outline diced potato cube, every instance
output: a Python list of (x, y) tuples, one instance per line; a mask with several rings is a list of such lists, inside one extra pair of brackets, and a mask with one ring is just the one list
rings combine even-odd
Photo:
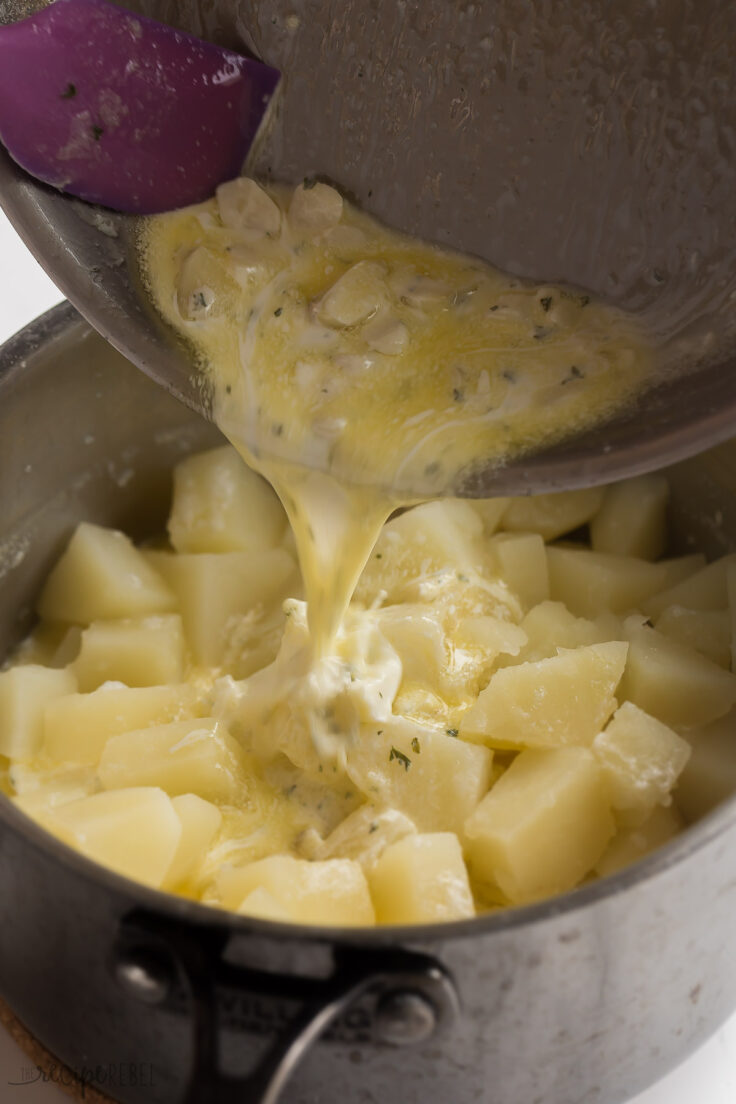
[(627, 643), (614, 641), (565, 651), (551, 658), (501, 669), (493, 675), (488, 685), (461, 720), (460, 734), (467, 739), (501, 748), (537, 747), (550, 748), (568, 745), (589, 745), (615, 710), (617, 703), (614, 695), (626, 664)]
[(281, 548), (274, 548), (265, 556), (259, 553), (190, 554), (180, 555), (163, 552), (147, 552), (147, 559), (166, 579), (178, 596), (186, 637), (195, 662), (204, 666), (218, 666), (229, 648), (231, 634), (237, 631), (239, 618), (257, 608), (280, 602), (286, 595), (287, 584), (294, 578), (295, 566), (292, 557)]
[(382, 633), (398, 654), (402, 665), (403, 680), (438, 683), (447, 664), (447, 657), (444, 632), (439, 619), (426, 605), (403, 603), (385, 607), (380, 612), (380, 627)]
[(371, 893), (378, 923), (391, 924), (428, 923), (463, 919), (475, 916), (473, 898), (459, 840), (452, 832), (438, 832), (430, 834), (410, 835), (386, 848), (368, 874)]
[(468, 503), (456, 498), (422, 504), (389, 521), (384, 527), (358, 584), (355, 598), (369, 605), (380, 592), (385, 592), (388, 600), (400, 600), (402, 588), (408, 580), (446, 570), (464, 571), (483, 564), (487, 554), (481, 546), (482, 523), (478, 515)]
[(542, 537), (535, 533), (501, 533), (492, 538), (490, 545), (495, 566), (499, 574), (520, 600), (525, 611), (550, 597), (550, 593), (546, 548)]
[(634, 557), (654, 561), (664, 552), (666, 541), (666, 514), (669, 497), (669, 484), (664, 476), (646, 475), (605, 487), (604, 502), (590, 525), (591, 544), (594, 551)]
[(550, 541), (574, 530), (590, 521), (598, 510), (603, 499), (603, 488), (594, 487), (571, 491), (511, 498), (501, 520), (501, 529), (508, 531), (521, 531), (539, 533), (544, 541)]
[(686, 819), (691, 823), (705, 815), (723, 801), (736, 794), (736, 709), (704, 728), (686, 732), (693, 748), (690, 758), (680, 777), (675, 795), (676, 802)]
[(724, 610), (728, 608), (727, 573), (729, 565), (736, 563), (736, 553), (723, 557), (689, 575), (679, 582), (675, 581), (643, 603), (642, 608), (650, 618), (658, 618), (667, 607), (677, 605), (694, 610)]
[(274, 237), (279, 233), (281, 222), (281, 213), (277, 205), (266, 192), (255, 180), (245, 177), (239, 177), (221, 184), (216, 190), (217, 203), (220, 216), (224, 226), (236, 231), (250, 241), (260, 239), (266, 236)]
[(291, 918), (303, 923), (336, 926), (370, 926), (376, 921), (365, 875), (361, 865), (348, 859), (333, 859), (323, 862), (310, 862), (284, 855), (276, 855), (241, 866), (222, 866), (216, 876), (216, 883), (223, 905), (237, 910), (256, 889), (264, 889), (287, 910)]
[(196, 695), (189, 685), (132, 688), (109, 685), (89, 694), (72, 693), (56, 698), (46, 706), (44, 716), (44, 750), (53, 760), (92, 764), (96, 764), (109, 737), (120, 733), (196, 716)]
[(66, 550), (47, 579), (37, 606), (41, 618), (89, 625), (94, 620), (106, 620), (173, 612), (177, 605), (175, 595), (124, 533), (83, 522), (77, 528)]
[(620, 830), (613, 839), (595, 866), (595, 873), (600, 877), (609, 876), (637, 861), (675, 837), (684, 828), (684, 820), (674, 805), (655, 807), (646, 820), (639, 826)]
[(30, 758), (41, 748), (44, 736), (43, 722), (46, 705), (55, 699), (74, 692), (76, 688), (76, 680), (72, 672), (30, 664), (8, 669), (0, 674), (0, 754), (12, 758)]
[(702, 561), (700, 557), (686, 557), (654, 564), (631, 557), (584, 550), (551, 547), (547, 550), (551, 598), (562, 602), (577, 616), (592, 618), (602, 612), (624, 613), (642, 607), (649, 612), (646, 599), (696, 570)]
[(130, 687), (146, 687), (182, 682), (185, 672), (185, 646), (181, 615), (169, 614), (117, 621), (96, 621), (82, 632), (80, 653), (72, 665), (81, 692), (93, 691), (107, 681), (121, 682)]
[(505, 497), (499, 497), (490, 499), (476, 499), (470, 500), (470, 504), (481, 518), (485, 534), (489, 536), (497, 531), (508, 505), (513, 500)]
[(53, 812), (54, 819), (66, 833), (70, 833), (77, 848), (90, 858), (125, 876), (153, 887), (161, 886), (176, 854), (182, 831), (181, 823), (169, 797), (160, 789), (147, 787), (117, 790), (113, 792), (96, 794), (64, 805)]
[(298, 234), (312, 236), (327, 231), (341, 221), (343, 210), (343, 199), (335, 189), (321, 182), (307, 181), (295, 189), (290, 203), (288, 215), (290, 227)]
[(290, 922), (295, 919), (290, 909), (283, 904), (264, 888), (259, 887), (247, 895), (236, 910), (241, 915), (250, 916), (254, 918), (276, 922)]
[(464, 648), (479, 649), (489, 662), (501, 655), (516, 656), (528, 643), (527, 635), (522, 627), (500, 618), (486, 615), (465, 617), (459, 624), (455, 634), (455, 645)]
[(585, 748), (567, 747), (548, 750), (524, 751), (518, 755), (466, 823), (466, 851), (471, 872), (479, 881), (498, 886), (510, 903), (520, 904), (572, 889), (595, 865), (615, 831), (602, 772), (592, 752)]
[(595, 621), (576, 617), (561, 602), (545, 601), (531, 608), (524, 618), (521, 627), (527, 636), (527, 643), (520, 654), (520, 661), (534, 661), (555, 656), (560, 648), (571, 649), (624, 637), (622, 624), (616, 622), (612, 623), (613, 615), (604, 615)]
[(694, 650), (644, 625), (632, 630), (626, 669), (619, 694), (670, 726), (681, 727), (702, 726), (727, 713), (736, 701), (736, 676), (724, 670)]
[(690, 610), (680, 606), (670, 606), (665, 609), (655, 622), (657, 631), (698, 651), (720, 666), (730, 669), (731, 663), (731, 621), (729, 613), (725, 611), (712, 611)]
[(379, 729), (362, 726), (358, 740), (347, 751), (347, 774), (371, 802), (399, 810), (411, 819), (423, 833), (444, 830), (460, 831), (469, 811), (476, 806), (489, 788), (492, 752), (444, 733), (396, 718)]
[(247, 783), (242, 770), (240, 748), (221, 723), (211, 718), (178, 721), (112, 736), (106, 743), (100, 760), (99, 775), (102, 785), (109, 790), (132, 786), (158, 786), (172, 796), (193, 792), (210, 801), (232, 802), (247, 792)]
[(181, 553), (217, 553), (249, 551), (262, 553), (278, 545), (286, 527), (286, 516), (276, 495), (264, 479), (249, 468), (231, 446), (225, 446), (189, 457), (175, 466), (173, 499), (168, 524), (168, 532), (174, 549)]
[(690, 745), (675, 732), (630, 702), (626, 702), (620, 706), (604, 731), (595, 738), (592, 748), (602, 768), (613, 809), (647, 813), (657, 804), (669, 804), (670, 794), (690, 755)]
[(187, 793), (172, 798), (172, 804), (181, 823), (181, 835), (177, 849), (164, 881), (164, 888), (171, 890), (181, 885), (185, 880), (202, 861), (206, 851), (216, 835), (222, 823), (222, 814), (216, 806), (193, 793)]

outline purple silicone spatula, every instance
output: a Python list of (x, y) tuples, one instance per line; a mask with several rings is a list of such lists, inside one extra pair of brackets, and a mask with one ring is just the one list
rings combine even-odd
[(124, 212), (149, 214), (200, 201), (212, 193), (218, 184), (239, 174), (279, 80), (278, 70), (100, 0), (57, 0), (39, 13), (0, 28), (0, 139), (14, 160), (34, 177), (80, 198)]

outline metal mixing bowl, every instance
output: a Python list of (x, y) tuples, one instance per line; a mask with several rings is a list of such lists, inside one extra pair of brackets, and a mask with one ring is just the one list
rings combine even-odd
[[(541, 450), (518, 463), (483, 468), (458, 491), (465, 494), (518, 493), (607, 481), (674, 461), (732, 435), (736, 421), (736, 83), (733, 79), (736, 17), (733, 0), (493, 0), (126, 0), (126, 6), (234, 48), (247, 49), (283, 71), (279, 109), (249, 167), (257, 174), (295, 182), (310, 174), (332, 180), (363, 207), (395, 227), (474, 253), (521, 277), (579, 284), (644, 317), (666, 340), (665, 361), (689, 363), (691, 371), (671, 376), (604, 426)], [(70, 300), (120, 351), (197, 407), (202, 390), (191, 382), (191, 356), (151, 314), (132, 274), (133, 221), (70, 199), (29, 179), (0, 151), (0, 200), (17, 228)], [(0, 22), (17, 18), (44, 0), (0, 0)]]

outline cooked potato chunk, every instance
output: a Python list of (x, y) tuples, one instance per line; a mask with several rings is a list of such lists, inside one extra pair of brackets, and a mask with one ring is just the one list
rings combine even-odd
[(555, 656), (560, 648), (571, 649), (624, 637), (622, 624), (612, 615), (603, 615), (595, 621), (576, 617), (560, 602), (544, 601), (531, 609), (523, 619), (521, 627), (527, 636), (527, 643), (519, 655), (519, 662), (534, 661)]
[(359, 601), (372, 602), (379, 593), (385, 592), (388, 601), (400, 600), (402, 589), (408, 580), (448, 569), (463, 571), (483, 563), (487, 555), (481, 544), (482, 524), (478, 515), (469, 504), (460, 500), (449, 499), (420, 505), (389, 521), (384, 527), (358, 584), (356, 595)]
[(196, 716), (196, 694), (190, 685), (131, 688), (108, 685), (88, 694), (71, 693), (56, 698), (46, 706), (44, 716), (44, 752), (57, 761), (96, 764), (109, 737), (120, 733)]
[(375, 917), (367, 882), (362, 867), (356, 862), (346, 859), (333, 859), (322, 862), (310, 862), (284, 855), (277, 855), (241, 866), (222, 866), (215, 881), (223, 902), (227, 907), (238, 909), (256, 889), (264, 889), (288, 911), (290, 918), (303, 923), (337, 926), (358, 926), (374, 924)]
[(675, 581), (642, 604), (643, 611), (651, 618), (658, 618), (666, 608), (672, 606), (680, 606), (693, 610), (726, 610), (728, 606), (727, 573), (729, 565), (736, 563), (736, 553), (721, 558), (695, 572), (688, 575), (679, 582)]
[(551, 658), (501, 669), (493, 675), (488, 685), (462, 719), (459, 732), (464, 738), (501, 748), (544, 747), (550, 748), (567, 745), (589, 745), (616, 708), (615, 692), (624, 670), (628, 645), (622, 642), (609, 642), (562, 652)]
[(665, 477), (653, 475), (647, 475), (606, 487), (602, 505), (590, 526), (591, 543), (594, 551), (636, 557), (651, 561), (656, 560), (665, 551), (666, 537), (666, 510), (669, 497), (669, 486)]
[(181, 834), (178, 846), (164, 880), (164, 889), (175, 889), (181, 885), (203, 859), (206, 851), (221, 826), (223, 816), (217, 806), (193, 793), (186, 793), (172, 798), (172, 805), (181, 823)]
[(736, 702), (736, 676), (724, 670), (694, 650), (645, 626), (637, 626), (632, 632), (626, 669), (620, 689), (620, 695), (668, 725), (688, 727), (704, 725), (725, 714)]
[(569, 747), (521, 752), (465, 824), (466, 848), (471, 873), (480, 881), (497, 886), (511, 903), (520, 904), (572, 889), (595, 865), (615, 831), (602, 772), (592, 752), (585, 748)]
[(726, 669), (730, 669), (731, 649), (731, 620), (727, 611), (712, 611), (690, 610), (680, 606), (668, 606), (655, 621), (657, 631), (699, 652)]
[(185, 673), (185, 646), (181, 615), (170, 614), (117, 621), (96, 621), (82, 632), (80, 652), (72, 665), (81, 692), (92, 692), (105, 682), (113, 680), (131, 687), (149, 687), (182, 681)]
[(111, 736), (105, 745), (100, 760), (99, 775), (102, 785), (107, 789), (135, 786), (158, 785), (172, 796), (193, 792), (210, 801), (232, 802), (247, 792), (247, 783), (242, 770), (239, 746), (220, 723), (210, 717), (175, 722)]
[(722, 802), (736, 793), (736, 709), (704, 728), (687, 732), (692, 744), (691, 756), (680, 777), (675, 795), (678, 806), (687, 820), (691, 822), (705, 815)]
[(226, 446), (188, 457), (174, 468), (174, 489), (172, 507), (168, 523), (169, 536), (175, 550), (182, 553), (265, 552), (278, 544), (286, 528), (286, 517), (277, 497), (269, 485), (247, 466), (232, 447)]
[(690, 755), (690, 745), (668, 727), (629, 702), (625, 702), (616, 712), (604, 731), (595, 738), (592, 747), (603, 771), (613, 809), (648, 814), (656, 804), (668, 805), (670, 794)]
[(508, 498), (495, 498), (491, 499), (476, 499), (470, 500), (470, 504), (479, 515), (482, 521), (485, 534), (489, 536), (496, 532), (508, 505), (512, 500)]
[(490, 543), (492, 554), (498, 573), (520, 600), (525, 611), (549, 598), (549, 580), (546, 550), (541, 535), (534, 533), (501, 533), (494, 537)]
[(218, 666), (229, 647), (232, 633), (237, 633), (239, 618), (256, 609), (277, 603), (286, 596), (286, 585), (296, 575), (293, 558), (281, 548), (274, 548), (265, 556), (253, 553), (237, 553), (176, 555), (164, 552), (148, 552), (147, 559), (166, 579), (178, 596), (186, 638), (195, 662), (205, 666)]
[(545, 541), (553, 540), (589, 522), (597, 512), (603, 500), (603, 489), (598, 487), (564, 492), (522, 497), (510, 499), (501, 521), (501, 528), (505, 530), (521, 531), (538, 533)]
[(45, 708), (52, 700), (76, 691), (76, 680), (72, 672), (65, 670), (57, 670), (34, 664), (29, 664), (9, 669), (0, 674), (0, 755), (20, 759), (30, 758), (41, 748), (44, 735), (43, 725)]
[(38, 611), (41, 617), (52, 620), (89, 624), (93, 621), (137, 617), (153, 614), (168, 613), (176, 610), (176, 599), (174, 593), (124, 533), (83, 522), (77, 528), (65, 552), (47, 579), (38, 603)]
[(410, 835), (386, 848), (368, 875), (377, 922), (387, 924), (428, 923), (468, 918), (475, 915), (473, 898), (459, 840), (452, 832), (440, 832), (428, 834)]
[(648, 854), (676, 836), (684, 826), (683, 818), (674, 805), (665, 807), (657, 805), (640, 826), (620, 830), (613, 839), (595, 866), (595, 872), (600, 878), (615, 873)]
[(440, 829), (459, 831), (469, 812), (478, 804), (489, 787), (492, 754), (488, 749), (472, 745), (440, 731), (401, 721), (398, 717), (379, 730), (364, 725), (359, 738), (347, 752), (347, 773), (369, 800), (400, 811), (410, 818), (423, 833)]
[[(550, 582), (550, 595), (553, 600), (561, 601), (577, 616), (592, 618), (604, 611), (623, 613), (639, 608), (646, 599), (695, 571), (702, 562), (702, 558), (697, 556), (665, 561), (653, 564), (631, 557), (584, 550), (550, 547), (547, 552)], [(649, 613), (649, 605), (643, 606)]]
[(113, 792), (96, 794), (64, 805), (53, 812), (54, 819), (73, 837), (75, 844), (85, 855), (123, 875), (153, 887), (161, 887), (176, 854), (182, 832), (181, 822), (168, 796), (158, 787), (119, 789)]

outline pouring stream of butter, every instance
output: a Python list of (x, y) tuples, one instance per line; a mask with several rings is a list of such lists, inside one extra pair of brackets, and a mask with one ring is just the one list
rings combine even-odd
[[(479, 261), (392, 231), (348, 204), (333, 187), (309, 180), (291, 189), (241, 178), (222, 186), (211, 202), (147, 220), (141, 238), (141, 270), (153, 302), (165, 320), (191, 343), (212, 393), (215, 421), (249, 464), (269, 480), (283, 502), (294, 531), (306, 595), (314, 668), (334, 654), (353, 590), (384, 522), (397, 507), (452, 492), (479, 462), (497, 461), (599, 421), (638, 392), (651, 374), (653, 350), (634, 319), (578, 290), (522, 282)], [(329, 697), (328, 681), (314, 695)]]

